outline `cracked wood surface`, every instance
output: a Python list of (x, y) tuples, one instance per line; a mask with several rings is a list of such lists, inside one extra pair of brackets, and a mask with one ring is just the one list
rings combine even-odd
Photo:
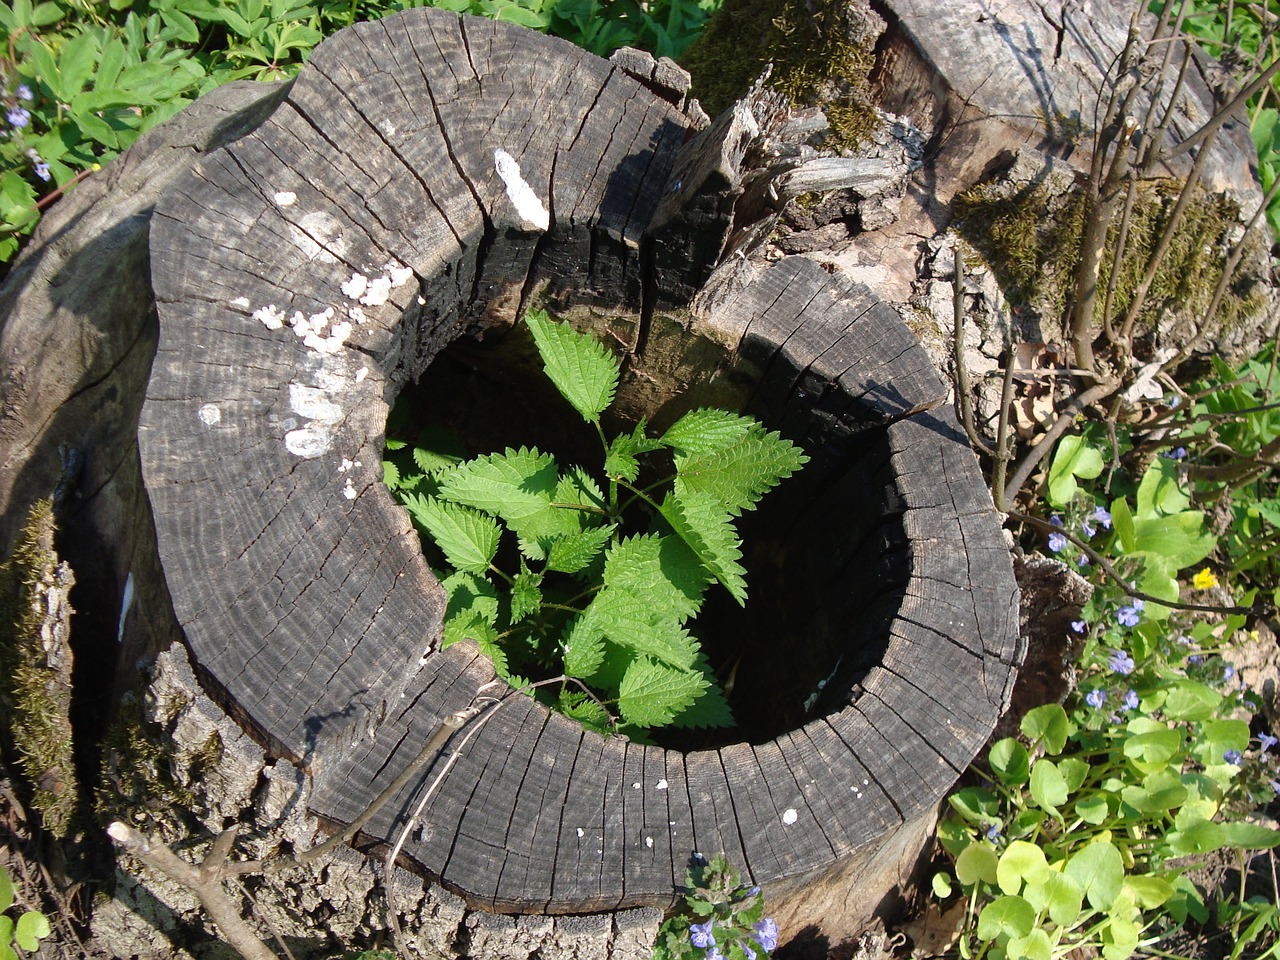
[[(468, 645), (437, 651), (444, 597), (407, 518), (380, 483), (383, 429), (394, 394), (455, 337), (509, 320), (541, 286), (635, 313), (657, 296), (643, 270), (655, 242), (647, 231), (691, 126), (682, 113), (620, 70), (564, 43), (497, 23), (419, 10), (349, 30), (320, 46), (274, 115), (254, 132), (204, 159), (156, 206), (150, 249), (161, 335), (138, 435), (172, 605), (196, 660), (262, 740), (310, 765), (313, 811), (332, 822), (349, 822), (451, 712), (467, 704), (492, 670)], [(756, 383), (749, 409), (798, 440), (814, 459), (761, 526), (779, 588), (750, 615), (769, 626), (771, 651), (751, 649), (738, 683), (763, 694), (776, 682), (821, 694), (813, 704), (787, 704), (789, 733), (686, 754), (597, 736), (523, 698), (503, 707), (461, 755), (405, 854), (476, 906), (523, 912), (580, 912), (670, 902), (692, 852), (725, 853), (768, 892), (782, 923), (825, 922), (809, 892), (881, 857), (925, 818), (983, 743), (1007, 699), (1018, 657), (1015, 588), (999, 526), (973, 457), (942, 404), (946, 390), (899, 317), (869, 291), (801, 257), (751, 267), (695, 319), (732, 342), (737, 372)], [(410, 790), (366, 829), (373, 841), (390, 837), (414, 796)], [(544, 231), (517, 199), (521, 183), (551, 216)], [(519, 184), (494, 159), (499, 149), (519, 163)], [(813, 656), (776, 656), (815, 636)], [(369, 281), (354, 297), (353, 273)]]

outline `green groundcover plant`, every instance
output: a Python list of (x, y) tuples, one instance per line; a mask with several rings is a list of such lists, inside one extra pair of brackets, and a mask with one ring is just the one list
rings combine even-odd
[(743, 884), (737, 870), (730, 866), (721, 853), (708, 862), (696, 853), (686, 875), (684, 910), (668, 918), (660, 929), (653, 956), (654, 960), (756, 960), (767, 957), (776, 948), (779, 930), (774, 919), (764, 916), (763, 894), (758, 886)]
[(35, 910), (22, 910), (16, 919), (8, 913), (15, 902), (15, 894), (13, 884), (8, 872), (4, 867), (0, 867), (0, 960), (17, 960), (18, 950), (32, 954), (40, 948), (40, 942), (51, 935), (51, 926), (44, 914)]
[(602, 342), (534, 309), (524, 318), (552, 383), (599, 439), (602, 459), (594, 473), (581, 465), (560, 466), (551, 455), (525, 446), (462, 461), (418, 446), (406, 464), (403, 444), (392, 441), (384, 475), (388, 486), (442, 555), (447, 602), (443, 645), (471, 637), (493, 661), (498, 673), (517, 688), (536, 678), (563, 676), (565, 681), (553, 695), (555, 707), (592, 729), (642, 736), (651, 728), (726, 726), (733, 720), (720, 687), (690, 627), (710, 586), (717, 583), (739, 603), (746, 603), (747, 589), (735, 519), (808, 460), (797, 447), (748, 417), (722, 410), (698, 409), (684, 415), (659, 436), (650, 436), (645, 421), (609, 439), (601, 418), (612, 403), (620, 372), (620, 362)]

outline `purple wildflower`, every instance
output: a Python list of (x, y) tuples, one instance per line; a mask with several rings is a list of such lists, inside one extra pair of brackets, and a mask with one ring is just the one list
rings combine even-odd
[(1180, 407), (1182, 400), (1181, 396), (1175, 394), (1169, 398), (1168, 404), (1171, 409), (1176, 409)]
[(1059, 515), (1055, 514), (1050, 516), (1049, 523), (1054, 526), (1059, 527), (1063, 527), (1064, 525), (1062, 518)]
[(756, 956), (755, 950), (745, 941), (740, 941), (739, 944), (745, 953), (747, 960), (755, 960)]
[(1176, 461), (1181, 461), (1187, 456), (1187, 452), (1186, 448), (1181, 446), (1169, 451), (1162, 453), (1163, 457)]
[(691, 943), (696, 947), (703, 948), (714, 947), (716, 942), (712, 932), (713, 921), (709, 920), (701, 924), (692, 924), (689, 931)]
[(19, 100), (30, 102), (34, 99), (31, 88), (26, 84), (19, 84), (16, 89), (16, 94)]
[(1105, 703), (1107, 698), (1106, 692), (1100, 689), (1094, 689), (1087, 694), (1085, 698), (1086, 702), (1092, 707), (1099, 710)]
[(1105, 528), (1110, 530), (1112, 523), (1112, 514), (1104, 507), (1099, 505), (1095, 507), (1093, 514), (1093, 518)]
[(1280, 780), (1270, 780), (1269, 783), (1275, 793), (1280, 797)]
[(1122, 606), (1117, 612), (1116, 616), (1119, 623), (1123, 626), (1128, 627), (1132, 627), (1137, 625), (1140, 619), (1138, 606), (1136, 604)]
[(1188, 657), (1188, 662), (1193, 665), (1198, 665), (1202, 663), (1204, 659), (1203, 655), (1195, 654)]
[(1109, 664), (1109, 668), (1115, 673), (1122, 675), (1129, 675), (1134, 669), (1136, 664), (1132, 657), (1125, 651), (1117, 649), (1113, 649)]
[(1071, 628), (1075, 633), (1080, 634), (1086, 633), (1088, 626), (1087, 622), (1083, 619), (1079, 620), (1071, 621)]
[(706, 960), (724, 960), (724, 956), (717, 945), (713, 944), (708, 949), (704, 956)]
[(1123, 701), (1122, 709), (1127, 711), (1135, 709), (1139, 706), (1140, 700), (1135, 690), (1129, 689), (1124, 696)]
[(1055, 552), (1060, 552), (1066, 547), (1068, 542), (1066, 537), (1061, 533), (1054, 532), (1048, 535), (1048, 546), (1051, 551)]
[(998, 823), (989, 824), (984, 834), (987, 839), (993, 843), (995, 843), (1001, 835), (1000, 824)]
[(1235, 669), (1232, 665), (1228, 664), (1224, 667), (1223, 674), (1223, 678), (1224, 682), (1232, 679), (1235, 675)]
[(34, 164), (34, 172), (43, 182), (48, 182), (52, 176), (50, 168), (48, 163), (42, 161)]
[(1082, 567), (1086, 567), (1090, 564), (1090, 560), (1088, 556), (1084, 554), (1080, 554), (1077, 560), (1078, 566)]
[(1240, 750), (1230, 749), (1224, 752), (1224, 759), (1227, 763), (1238, 766), (1242, 763), (1242, 754)]
[(778, 926), (772, 918), (765, 918), (754, 925), (754, 937), (765, 952), (771, 952), (777, 947)]
[(1096, 533), (1096, 528), (1087, 520), (1081, 521), (1081, 529), (1087, 538), (1092, 538)]
[(1268, 752), (1270, 748), (1275, 746), (1280, 743), (1280, 739), (1268, 733), (1263, 732), (1259, 737), (1261, 748), (1261, 752), (1264, 754)]
[(31, 116), (30, 112), (23, 108), (19, 107), (13, 107), (7, 111), (7, 119), (11, 126), (17, 129), (25, 127), (29, 124)]

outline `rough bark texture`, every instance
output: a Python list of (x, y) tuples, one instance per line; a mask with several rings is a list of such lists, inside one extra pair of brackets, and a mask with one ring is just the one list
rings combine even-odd
[[(315, 842), (318, 827), (349, 822), (452, 710), (469, 703), (491, 670), (464, 647), (437, 650), (442, 597), (406, 517), (379, 482), (386, 413), (396, 394), (458, 336), (500, 333), (530, 299), (623, 314), (638, 363), (650, 332), (679, 324), (726, 351), (717, 374), (752, 412), (803, 445), (813, 460), (748, 531), (755, 600), (725, 631), (744, 652), (738, 695), (778, 705), (772, 716), (749, 721), (742, 743), (684, 753), (597, 737), (523, 699), (504, 707), (462, 755), (406, 849), (406, 861), (433, 882), (396, 880), (410, 902), (398, 905), (428, 951), (467, 956), (641, 956), (694, 851), (725, 854), (765, 889), (786, 937), (804, 933), (834, 944), (857, 933), (913, 863), (938, 801), (981, 746), (1007, 701), (1021, 649), (1008, 555), (974, 459), (943, 403), (947, 392), (919, 345), (877, 293), (806, 257), (754, 258), (788, 195), (838, 182), (856, 191), (845, 212), (867, 229), (890, 220), (922, 141), (904, 124), (884, 129), (865, 163), (826, 164), (807, 143), (815, 121), (761, 92), (708, 133), (670, 65), (627, 54), (612, 65), (546, 37), (430, 10), (349, 30), (321, 46), (298, 81), (258, 105), (224, 92), (158, 130), (57, 208), (5, 287), (4, 361), (25, 393), (4, 396), (5, 515), (64, 476), (59, 444), (82, 451), (81, 500), (61, 498), (76, 534), (117, 553), (81, 552), (77, 575), (96, 574), (80, 635), (104, 665), (183, 637), (194, 667), (175, 650), (158, 660), (145, 712), (175, 756), (172, 802), (190, 807), (192, 818), (153, 822), (162, 839), (198, 838), (238, 819), (262, 831), (249, 855)], [(251, 888), (289, 937), (323, 922), (343, 940), (383, 928), (371, 873), (353, 852), (306, 879)], [(98, 909), (110, 941), (145, 953), (155, 927), (197, 932), (191, 897), (122, 871), (117, 899)], [(155, 336), (149, 268), (161, 327), (139, 435), (150, 506), (138, 493), (133, 433)], [(369, 844), (395, 836), (418, 783), (367, 828)], [(62, 348), (42, 353), (36, 328), (53, 317)]]

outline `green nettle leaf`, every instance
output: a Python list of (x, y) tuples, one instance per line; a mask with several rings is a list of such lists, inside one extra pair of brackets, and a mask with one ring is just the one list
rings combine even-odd
[(706, 454), (729, 447), (743, 438), (758, 423), (753, 419), (720, 409), (700, 408), (684, 415), (664, 433), (660, 440), (661, 444), (686, 454)]
[(581, 723), (587, 729), (603, 735), (608, 734), (612, 718), (607, 711), (600, 703), (581, 691), (567, 688), (560, 692), (557, 703), (557, 709), (566, 716)]
[(609, 445), (604, 466), (605, 474), (609, 477), (631, 483), (637, 479), (640, 467), (638, 455), (661, 449), (663, 444), (646, 436), (646, 421), (642, 419), (630, 434), (619, 434)]
[(620, 587), (662, 609), (681, 622), (695, 615), (699, 609), (710, 578), (702, 562), (683, 540), (675, 536), (660, 537), (651, 534), (626, 538), (610, 547), (607, 554), (603, 578), (606, 586)]
[(1076, 478), (1093, 479), (1100, 475), (1104, 465), (1101, 453), (1088, 445), (1088, 441), (1078, 434), (1062, 438), (1054, 454), (1048, 477), (1048, 501), (1055, 506), (1064, 507), (1070, 503), (1078, 489)]
[(1113, 844), (1103, 841), (1096, 841), (1086, 845), (1068, 860), (1064, 869), (1064, 873), (1080, 885), (1090, 906), (1099, 911), (1107, 911), (1121, 891), (1124, 875), (1123, 861), (1120, 852)]
[(1002, 896), (987, 904), (979, 915), (977, 927), (977, 934), (980, 939), (991, 941), (1002, 935), (1013, 937), (1024, 937), (1029, 935), (1035, 926), (1035, 910), (1026, 900), (1018, 896)]
[(448, 595), (445, 617), (443, 647), (470, 636), (478, 638), (477, 633), (491, 632), (498, 619), (499, 604), (497, 592), (493, 584), (483, 577), (464, 571), (458, 571), (441, 582)]
[(514, 518), (525, 518), (548, 508), (559, 479), (555, 461), (549, 454), (540, 454), (537, 450), (521, 447), (518, 451), (508, 448), (505, 452), (478, 457), (449, 469), (440, 475), (440, 498), (472, 507), (497, 516), (510, 524)]
[(480, 574), (487, 570), (497, 551), (501, 530), (493, 517), (474, 509), (416, 494), (407, 494), (403, 501), (413, 518), (425, 527), (445, 555), (447, 562), (457, 570)]
[(698, 648), (692, 636), (648, 597), (619, 587), (606, 585), (593, 599), (586, 612), (594, 626), (610, 640), (638, 654), (643, 654), (681, 669), (691, 669), (697, 660)]
[(460, 456), (421, 447), (414, 447), (412, 451), (413, 460), (419, 469), (425, 474), (431, 474), (458, 464), (462, 460)]
[(641, 656), (629, 666), (619, 686), (618, 708), (626, 722), (642, 726), (662, 726), (670, 723), (675, 716), (691, 704), (709, 685), (705, 677), (699, 674), (666, 666)]
[(522, 567), (521, 571), (512, 579), (510, 603), (511, 609), (510, 620), (513, 625), (538, 612), (542, 602), (541, 583), (543, 574), (534, 572)]
[(390, 491), (395, 491), (399, 486), (401, 482), (401, 475), (398, 467), (391, 461), (385, 459), (382, 463), (383, 469), (383, 481)]
[(1025, 747), (1015, 738), (1005, 738), (992, 745), (989, 752), (988, 759), (992, 769), (1003, 782), (1012, 786), (1018, 786), (1026, 783), (1029, 773), (1029, 756)]
[(547, 374), (559, 391), (587, 422), (597, 422), (601, 414), (612, 402), (618, 380), (620, 367), (618, 361), (607, 347), (589, 334), (579, 334), (566, 323), (552, 322), (544, 311), (530, 310), (524, 319), (532, 333)]
[(1021, 732), (1034, 743), (1042, 744), (1049, 755), (1058, 755), (1065, 747), (1066, 741), (1073, 731), (1073, 727), (1063, 707), (1059, 704), (1053, 703), (1034, 708), (1025, 715), (1020, 725)]
[(692, 493), (682, 497), (668, 495), (660, 509), (661, 514), (707, 568), (740, 604), (745, 606), (746, 596), (745, 570), (738, 562), (741, 556), (740, 542), (730, 516), (715, 499), (703, 494)]
[(575, 618), (563, 643), (564, 671), (567, 676), (585, 679), (592, 677), (599, 669), (605, 657), (604, 635), (587, 616), (582, 615)]
[(775, 433), (766, 433), (758, 427), (749, 431), (727, 446), (703, 453), (677, 453), (674, 459), (677, 472), (674, 485), (675, 496), (683, 499), (694, 493), (710, 496), (732, 515), (754, 508), (763, 495), (806, 463), (807, 459), (800, 449)]
[(715, 728), (733, 726), (735, 722), (733, 715), (721, 689), (708, 670), (703, 668), (703, 676), (708, 682), (706, 689), (687, 707), (677, 714), (672, 722), (672, 726), (687, 729)]
[(957, 857), (955, 866), (957, 879), (967, 886), (980, 881), (993, 885), (997, 883), (997, 871), (998, 857), (993, 847), (983, 842), (975, 842), (966, 847)]
[(608, 506), (605, 496), (598, 484), (584, 468), (574, 465), (558, 481), (554, 494), (555, 503), (588, 508), (587, 510), (577, 511), (580, 519), (584, 518), (589, 521), (594, 519), (598, 522), (603, 522)]
[(575, 533), (565, 534), (551, 541), (547, 550), (546, 570), (570, 574), (576, 573), (584, 569), (595, 559), (610, 540), (616, 528), (613, 524), (602, 527), (594, 527)]

